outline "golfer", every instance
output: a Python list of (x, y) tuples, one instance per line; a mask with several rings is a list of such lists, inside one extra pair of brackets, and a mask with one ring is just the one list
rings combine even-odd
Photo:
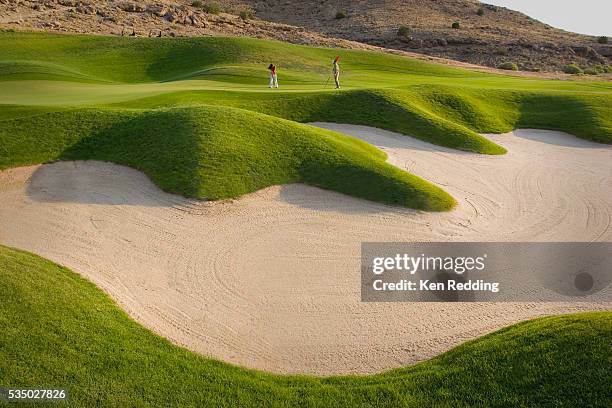
[(339, 61), (340, 57), (336, 56), (333, 62), (333, 66), (332, 71), (335, 82), (335, 87), (336, 89), (340, 89), (340, 84), (339, 80), (340, 72)]
[(270, 64), (268, 68), (269, 72), (270, 70), (270, 75), (269, 88), (278, 88), (277, 71), (276, 67), (274, 64)]

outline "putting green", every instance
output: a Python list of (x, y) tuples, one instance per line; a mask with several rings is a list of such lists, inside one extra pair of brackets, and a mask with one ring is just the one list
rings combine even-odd
[[(214, 199), (237, 196), (268, 185), (298, 181), (376, 201), (434, 211), (453, 208), (454, 199), (427, 181), (394, 170), (384, 163), (384, 155), (353, 139), (297, 124), (318, 121), (367, 125), (400, 132), (443, 146), (485, 154), (503, 154), (506, 150), (479, 133), (503, 133), (519, 127), (555, 129), (602, 143), (612, 143), (612, 84), (608, 82), (543, 80), (480, 73), (399, 56), (355, 50), (333, 50), (243, 38), (135, 38), (0, 32), (0, 168), (64, 159), (101, 159), (129, 165), (144, 171), (164, 189), (193, 197)], [(337, 53), (341, 56), (343, 90), (334, 91), (328, 83), (331, 61)], [(266, 66), (273, 61), (279, 68), (280, 90), (268, 90)], [(371, 186), (360, 186), (365, 179), (373, 182)]]

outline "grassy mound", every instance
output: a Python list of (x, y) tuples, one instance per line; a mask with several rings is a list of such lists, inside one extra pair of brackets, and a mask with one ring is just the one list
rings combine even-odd
[(519, 324), (467, 343), (427, 362), (373, 376), (320, 378), (301, 376), (278, 376), (239, 368), (205, 358), (173, 345), (134, 322), (94, 285), (68, 270), (34, 255), (0, 246), (0, 383), (5, 387), (68, 387), (71, 406), (216, 406), (269, 407), (311, 406), (342, 407), (352, 406), (403, 407), (441, 406), (577, 406), (608, 407), (612, 399), (609, 388), (612, 378), (610, 368), (612, 349), (612, 312), (591, 313), (544, 318)]
[[(0, 54), (2, 60), (29, 63), (52, 62), (56, 65), (88, 75), (93, 80), (129, 83), (168, 81), (205, 76), (211, 68), (228, 68), (257, 67), (259, 74), (248, 81), (258, 81), (260, 77), (265, 80), (267, 73), (265, 69), (270, 62), (277, 62), (285, 72), (298, 74), (297, 82), (306, 82), (320, 74), (328, 75), (331, 63), (338, 50), (308, 47), (278, 42), (244, 38), (202, 37), (198, 38), (139, 38), (78, 35), (63, 35), (47, 33), (22, 33), (0, 32)], [(391, 80), (393, 84), (399, 84), (398, 74), (421, 74), (460, 77), (470, 76), (470, 72), (453, 68), (395, 56), (355, 50), (341, 50), (346, 57), (342, 63), (356, 75), (364, 74), (363, 83), (374, 81), (367, 73), (371, 68), (377, 71), (381, 80)]]
[(9, 60), (7, 61), (0, 61), (0, 81), (21, 80), (46, 80), (50, 79), (55, 80), (80, 81), (94, 80), (96, 79), (82, 73), (51, 62), (41, 61), (15, 61)]
[[(0, 32), (0, 167), (62, 159), (93, 158), (125, 164), (144, 170), (161, 188), (195, 197), (217, 198), (232, 197), (272, 184), (300, 181), (372, 200), (429, 210), (450, 209), (453, 199), (431, 185), (383, 164), (379, 152), (357, 142), (290, 122), (322, 121), (373, 126), (406, 134), (441, 146), (484, 154), (503, 154), (506, 150), (479, 133), (503, 133), (518, 127), (544, 128), (569, 132), (581, 138), (612, 144), (612, 84), (605, 82), (540, 80), (475, 72), (393, 55), (355, 50), (334, 50), (243, 38), (139, 38)], [(331, 62), (336, 53), (341, 55), (343, 91), (334, 91), (329, 85)], [(281, 89), (273, 91), (266, 88), (269, 62), (278, 64)]]
[(456, 201), (436, 186), (386, 163), (386, 155), (375, 147), (352, 137), (240, 109), (202, 105), (197, 107), (148, 110), (80, 109), (45, 113), (3, 121), (0, 130), (0, 169), (60, 159), (67, 160), (90, 159), (115, 162), (136, 168), (146, 173), (163, 189), (190, 197), (216, 199), (234, 197), (272, 185), (300, 182), (375, 201), (425, 210), (440, 211), (451, 209)]
[(416, 85), (398, 89), (362, 89), (336, 93), (293, 92), (289, 94), (271, 94), (218, 91), (179, 91), (110, 104), (111, 106), (147, 109), (172, 106), (196, 106), (200, 104), (211, 104), (234, 107), (260, 112), (299, 122), (310, 122), (321, 121), (373, 126), (412, 136), (431, 143), (460, 150), (491, 154), (503, 154), (507, 150), (482, 136), (478, 133), (505, 133), (517, 128), (535, 128), (563, 131), (585, 139), (608, 144), (612, 143), (612, 94), (590, 93), (562, 93), (550, 91), (514, 91), (494, 89), (482, 89), (478, 90), (447, 86), (427, 86)]
[[(289, 97), (275, 96), (273, 101), (260, 99), (254, 96), (234, 100), (223, 99), (216, 102), (269, 114), (300, 122), (313, 122), (320, 121), (372, 126), (406, 134), (431, 143), (460, 150), (476, 152), (484, 154), (505, 154), (505, 149), (483, 137), (460, 122), (449, 120), (418, 99), (419, 93), (396, 90), (353, 90), (337, 94), (326, 93), (293, 95)], [(137, 106), (141, 102), (127, 103), (128, 106)], [(158, 103), (163, 96), (156, 98)], [(172, 103), (169, 99), (164, 103)]]

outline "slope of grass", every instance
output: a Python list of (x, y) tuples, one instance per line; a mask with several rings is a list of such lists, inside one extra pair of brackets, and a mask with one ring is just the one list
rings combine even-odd
[[(327, 76), (331, 62), (339, 50), (307, 47), (278, 42), (244, 38), (205, 37), (199, 38), (139, 38), (98, 36), (0, 32), (0, 53), (2, 60), (33, 63), (52, 62), (57, 66), (69, 67), (98, 80), (129, 83), (173, 80), (190, 77), (198, 77), (206, 73), (208, 69), (222, 67), (258, 67), (261, 78), (266, 78), (266, 66), (272, 61), (282, 66), (284, 71), (297, 72), (302, 76), (306, 74), (319, 74)], [(361, 82), (374, 81), (368, 71), (378, 71), (378, 77), (391, 79), (396, 85), (399, 81), (399, 74), (421, 74), (460, 77), (472, 76), (472, 72), (395, 56), (355, 50), (341, 50), (346, 57), (346, 66), (356, 76), (362, 75)], [(27, 68), (23, 74), (27, 78)]]
[(148, 174), (162, 189), (192, 197), (214, 199), (234, 197), (272, 185), (300, 182), (379, 202), (432, 211), (441, 211), (451, 209), (455, 202), (450, 196), (436, 186), (386, 163), (386, 155), (369, 144), (348, 136), (240, 109), (202, 105), (198, 107), (149, 110), (82, 109), (44, 113), (0, 122), (0, 169), (60, 159), (69, 160), (89, 159), (110, 161), (139, 169)]
[(93, 80), (95, 79), (79, 72), (51, 62), (43, 61), (9, 61), (0, 61), (0, 81), (5, 81), (21, 79), (48, 79), (74, 81), (83, 80), (81, 81)]
[[(338, 137), (290, 122), (324, 121), (374, 126), (413, 136), (438, 145), (483, 154), (503, 154), (506, 150), (478, 133), (502, 133), (521, 126), (560, 130), (603, 143), (612, 143), (612, 84), (603, 82), (541, 80), (485, 74), (388, 54), (353, 50), (333, 50), (243, 38), (129, 38), (55, 34), (0, 32), (0, 163), (2, 167), (73, 158), (97, 158), (129, 165), (145, 171), (164, 189), (196, 197), (217, 198), (236, 196), (271, 184), (300, 181), (378, 201), (424, 209), (449, 209), (453, 200), (430, 184), (386, 166), (373, 149), (354, 149), (357, 143), (338, 143)], [(338, 53), (342, 58), (343, 91), (333, 91), (329, 85), (330, 60)], [(267, 90), (267, 66), (272, 61), (280, 67), (281, 90)]]
[(377, 375), (321, 378), (302, 376), (279, 376), (243, 369), (202, 357), (172, 344), (135, 323), (95, 286), (72, 272), (34, 255), (0, 246), (0, 383), (4, 387), (65, 387), (69, 389), (70, 406), (157, 406), (282, 407), (303, 406), (350, 407), (356, 406), (401, 407), (523, 406), (527, 407), (566, 406), (608, 407), (611, 403), (612, 312), (583, 314), (543, 318), (519, 324), (467, 343), (427, 362)]
[(488, 154), (504, 154), (505, 149), (483, 137), (463, 124), (448, 120), (420, 102), (414, 93), (392, 90), (354, 90), (335, 94), (325, 93), (304, 93), (289, 95), (275, 95), (263, 98), (258, 94), (251, 94), (237, 99), (218, 93), (213, 96), (205, 94), (180, 94), (162, 95), (144, 100), (121, 104), (117, 106), (146, 106), (151, 103), (157, 106), (179, 106), (189, 103), (194, 104), (211, 102), (220, 105), (238, 107), (299, 122), (332, 122), (374, 126), (410, 135), (432, 143), (457, 149)]
[(412, 136), (436, 144), (457, 149), (488, 154), (503, 154), (506, 150), (478, 133), (505, 133), (517, 128), (537, 128), (564, 131), (585, 139), (608, 144), (612, 143), (612, 95), (572, 93), (567, 95), (549, 91), (535, 92), (482, 89), (474, 90), (451, 86), (412, 86), (399, 89), (365, 89), (334, 93), (295, 92), (288, 94), (271, 94), (218, 91), (179, 91), (111, 104), (110, 106), (148, 109), (171, 106), (196, 106), (203, 103), (235, 107), (264, 113), (299, 122), (323, 121), (374, 126)]

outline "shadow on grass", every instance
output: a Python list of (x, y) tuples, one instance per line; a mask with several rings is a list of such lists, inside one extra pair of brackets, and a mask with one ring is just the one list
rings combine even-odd
[(165, 82), (187, 78), (202, 71), (220, 64), (236, 61), (244, 51), (240, 46), (233, 41), (229, 41), (221, 43), (214, 40), (199, 41), (192, 39), (164, 39), (155, 39), (157, 46), (154, 51), (156, 56), (146, 68), (147, 76), (156, 81)]
[[(133, 168), (145, 174), (164, 191), (180, 194), (189, 197), (197, 197), (199, 189), (198, 163), (199, 139), (195, 130), (197, 125), (186, 111), (176, 110), (171, 112), (161, 111), (140, 112), (113, 119), (113, 123), (98, 130), (94, 130), (63, 151), (58, 159), (71, 161), (80, 160), (92, 160), (115, 163)], [(99, 167), (102, 174), (91, 174), (92, 169), (88, 168), (81, 172), (64, 168), (63, 171), (41, 170), (35, 176), (29, 194), (35, 199), (43, 200), (50, 195), (44, 193), (43, 182), (55, 185), (67, 194), (67, 198), (77, 202), (165, 206), (175, 204), (176, 200), (159, 201), (145, 196), (150, 189), (151, 181), (138, 174), (127, 174), (123, 171), (108, 171), (111, 165)], [(118, 184), (131, 185), (142, 190), (143, 195), (127, 194), (122, 197), (113, 196), (113, 176)], [(106, 185), (96, 185), (101, 179)], [(80, 188), (82, 193), (76, 190)]]
[[(304, 123), (318, 122), (339, 123), (367, 126), (392, 131), (418, 139), (428, 143), (468, 152), (478, 152), (486, 154), (503, 154), (505, 150), (491, 141), (462, 125), (453, 122), (413, 104), (409, 97), (403, 98), (396, 92), (386, 91), (358, 90), (333, 94), (324, 93), (276, 101), (269, 106), (246, 102), (243, 108), (256, 110), (270, 115), (282, 117), (291, 120)], [(430, 146), (423, 144), (415, 144), (416, 148), (428, 150)]]
[[(605, 125), (602, 121), (601, 114), (606, 112), (598, 112), (593, 101), (589, 103), (579, 97), (570, 97), (566, 95), (556, 95), (552, 94), (544, 95), (526, 94), (520, 102), (520, 115), (514, 127), (518, 129), (530, 129), (553, 130), (568, 133), (582, 139), (604, 144), (612, 143), (606, 135)], [(567, 135), (558, 134), (557, 138), (544, 137), (526, 132), (520, 132), (520, 137), (555, 145), (569, 147), (592, 148), (601, 148), (602, 145), (570, 139)]]
[[(5, 160), (5, 164), (11, 166), (61, 160), (66, 161), (91, 160), (119, 164), (141, 171), (163, 190), (190, 198), (222, 199), (239, 196), (269, 186), (301, 181), (307, 184), (382, 203), (434, 211), (444, 211), (453, 207), (453, 198), (432, 184), (383, 162), (384, 154), (363, 142), (245, 110), (216, 107), (190, 107), (165, 110), (106, 110), (86, 109), (64, 112), (54, 112), (29, 120), (16, 120), (0, 135), (9, 143), (7, 151), (20, 160)], [(94, 180), (84, 190), (88, 194), (68, 194), (72, 200), (96, 203), (101, 202), (126, 204), (131, 200), (140, 205), (151, 201), (129, 198), (103, 197), (90, 187), (97, 185)], [(56, 183), (63, 191), (85, 183), (86, 176), (65, 173)], [(43, 184), (39, 183), (36, 191), (31, 191), (33, 197), (40, 200), (50, 198), (41, 189)], [(16, 139), (15, 134), (24, 136)], [(106, 195), (115, 194), (109, 190)]]

